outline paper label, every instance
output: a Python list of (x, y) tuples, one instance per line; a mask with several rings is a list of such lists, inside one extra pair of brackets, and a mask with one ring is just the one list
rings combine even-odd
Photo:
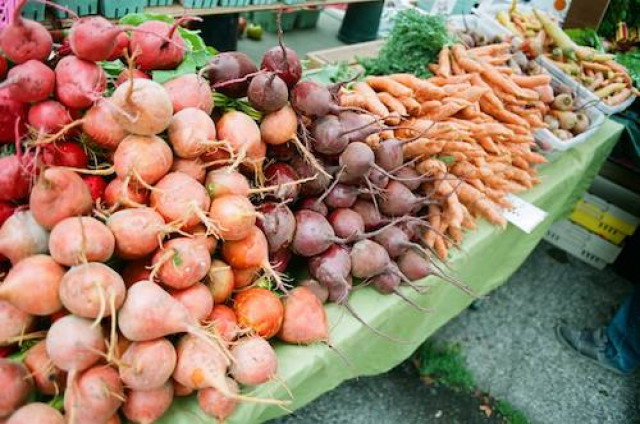
[(503, 209), (501, 212), (503, 217), (508, 221), (526, 233), (529, 234), (546, 218), (547, 214), (546, 212), (532, 204), (512, 194), (508, 194), (506, 198), (514, 207), (510, 210)]

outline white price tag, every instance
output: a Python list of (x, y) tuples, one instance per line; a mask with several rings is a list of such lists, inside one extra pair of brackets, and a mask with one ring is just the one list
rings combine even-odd
[(547, 214), (546, 212), (532, 204), (512, 194), (508, 194), (506, 198), (514, 207), (510, 210), (503, 209), (501, 212), (503, 217), (526, 233), (529, 234), (546, 218)]

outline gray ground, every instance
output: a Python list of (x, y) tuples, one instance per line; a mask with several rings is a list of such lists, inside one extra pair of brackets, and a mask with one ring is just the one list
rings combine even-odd
[[(575, 326), (596, 326), (604, 324), (613, 313), (617, 304), (631, 288), (630, 283), (618, 277), (610, 270), (598, 271), (573, 258), (568, 258), (543, 242), (506, 284), (497, 290), (475, 310), (466, 311), (435, 334), (432, 339), (445, 343), (460, 343), (467, 358), (468, 366), (481, 390), (490, 392), (495, 398), (507, 401), (525, 413), (533, 423), (629, 423), (640, 422), (635, 396), (639, 387), (637, 377), (619, 377), (567, 352), (555, 339), (552, 326), (563, 320)], [(291, 416), (272, 423), (293, 423), (464, 423), (487, 422), (479, 412), (477, 402), (471, 398), (449, 393), (440, 393), (423, 385), (410, 367), (406, 364), (386, 374), (347, 382)]]

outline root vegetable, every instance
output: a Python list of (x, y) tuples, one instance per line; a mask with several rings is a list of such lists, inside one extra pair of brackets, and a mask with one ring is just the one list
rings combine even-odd
[(342, 153), (349, 143), (349, 137), (346, 135), (338, 117), (333, 115), (327, 115), (316, 120), (313, 127), (313, 147), (317, 152), (328, 155), (334, 155)]
[(183, 109), (174, 115), (168, 128), (168, 138), (173, 148), (174, 153), (181, 158), (190, 159), (195, 159), (216, 145), (216, 128), (214, 123), (207, 113), (197, 108), (192, 107)]
[(214, 305), (224, 303), (230, 296), (234, 288), (234, 276), (231, 267), (224, 262), (218, 259), (213, 259), (205, 281), (212, 296)]
[(293, 253), (287, 248), (282, 248), (274, 252), (270, 253), (269, 260), (275, 272), (280, 273), (285, 273), (293, 257)]
[(128, 52), (129, 45), (130, 39), (126, 32), (120, 32), (116, 38), (116, 44), (111, 54), (106, 60), (109, 61), (113, 61), (124, 57), (125, 53)]
[(354, 277), (363, 279), (370, 278), (387, 270), (390, 260), (388, 252), (379, 244), (370, 240), (362, 240), (355, 243), (352, 248), (350, 253), (351, 259), (351, 272)]
[(292, 48), (276, 46), (268, 50), (264, 55), (261, 63), (260, 68), (276, 73), (287, 85), (290, 88), (294, 87), (302, 77), (302, 65), (297, 54)]
[(241, 384), (253, 386), (267, 382), (276, 375), (277, 369), (277, 357), (273, 348), (267, 341), (260, 337), (250, 337), (237, 341), (231, 349), (231, 353), (233, 360), (229, 370), (232, 377)]
[(59, 61), (55, 69), (55, 74), (56, 96), (60, 102), (70, 109), (82, 109), (91, 106), (101, 95), (106, 87), (106, 75), (103, 69), (95, 63), (80, 59), (75, 56), (66, 56)]
[(291, 91), (291, 103), (296, 112), (309, 117), (322, 117), (332, 113), (336, 113), (340, 111), (340, 107), (333, 102), (331, 93), (327, 87), (319, 83), (312, 81), (303, 81), (297, 83)]
[(173, 113), (173, 106), (168, 93), (161, 85), (151, 80), (141, 79), (132, 79), (119, 86), (113, 93), (111, 99), (113, 117), (124, 130), (132, 134), (144, 135), (148, 136), (157, 134), (163, 131), (169, 126)]
[(48, 255), (35, 255), (24, 259), (16, 264), (9, 272), (0, 288), (0, 298), (10, 302), (23, 311), (33, 315), (49, 315), (61, 309), (62, 305), (59, 298), (58, 293), (65, 270)]
[[(245, 53), (234, 51), (232, 52), (224, 52), (216, 55), (210, 60), (209, 64), (204, 68), (208, 70), (208, 78), (211, 85), (218, 91), (230, 97), (239, 98), (246, 96), (250, 80), (246, 76), (254, 73), (258, 70), (255, 65)], [(234, 81), (231, 83), (227, 82)]]
[(318, 213), (310, 210), (300, 210), (295, 213), (296, 223), (296, 231), (291, 245), (294, 252), (298, 255), (308, 257), (317, 255), (325, 251), (335, 242), (341, 242), (342, 240), (336, 237), (333, 229), (327, 219)]
[(566, 93), (556, 96), (551, 105), (552, 108), (561, 111), (569, 111), (573, 109), (574, 105), (573, 99), (571, 95)]
[(126, 393), (126, 400), (122, 407), (122, 411), (127, 419), (136, 423), (152, 423), (159, 419), (169, 408), (173, 400), (174, 390), (173, 386), (169, 381), (159, 388), (145, 391), (131, 390)]
[(7, 219), (0, 229), (0, 253), (8, 258), (13, 265), (24, 259), (33, 255), (48, 252), (49, 232), (37, 222), (30, 211), (20, 211), (15, 213)]
[[(137, 181), (133, 181), (125, 179), (116, 178), (109, 183), (105, 189), (104, 196), (104, 201), (106, 205), (114, 209), (121, 207), (133, 208), (140, 207), (148, 203), (149, 193), (147, 189), (142, 186), (142, 184)], [(125, 188), (125, 182), (127, 186)]]
[(219, 233), (221, 238), (226, 241), (236, 241), (241, 240), (248, 236), (254, 227), (256, 220), (256, 212), (250, 201), (245, 197), (238, 195), (227, 195), (214, 198), (209, 209), (209, 215), (211, 219), (220, 229)]
[(48, 98), (53, 92), (56, 80), (54, 72), (46, 65), (40, 61), (32, 59), (13, 67), (8, 73), (7, 78), (2, 85), (8, 87), (10, 96), (22, 103), (34, 103), (42, 101)]
[(234, 283), (234, 289), (240, 289), (248, 286), (255, 282), (261, 273), (261, 268), (258, 266), (252, 266), (254, 267), (242, 268), (232, 268)]
[(63, 141), (47, 145), (43, 150), (41, 158), (43, 164), (51, 166), (56, 166), (78, 168), (82, 169), (87, 168), (88, 162), (88, 156), (84, 149), (79, 143), (70, 141)]
[(272, 292), (262, 288), (254, 287), (241, 291), (235, 296), (233, 307), (240, 326), (251, 329), (256, 334), (266, 339), (273, 337), (281, 328), (284, 312), (281, 300)]
[(118, 87), (127, 81), (132, 78), (137, 79), (152, 79), (149, 75), (137, 69), (133, 69), (131, 72), (129, 69), (125, 69), (121, 71), (115, 83), (115, 86)]
[[(208, 415), (214, 417), (222, 422), (233, 413), (237, 405), (237, 401), (224, 395), (219, 391), (213, 387), (201, 389), (198, 393), (197, 398), (199, 407)], [(239, 389), (238, 384), (233, 379), (226, 377), (226, 384), (229, 391), (234, 394), (239, 394)]]
[(67, 266), (77, 265), (84, 262), (105, 262), (112, 256), (115, 246), (115, 239), (113, 234), (109, 228), (96, 219), (91, 217), (71, 217), (60, 221), (53, 229), (50, 235), (49, 242), (49, 250), (53, 259), (60, 264)]
[(177, 289), (183, 289), (191, 286), (205, 277), (210, 269), (211, 263), (211, 258), (206, 244), (199, 240), (186, 237), (179, 237), (169, 241), (159, 250), (155, 254), (152, 262), (154, 271), (156, 271), (159, 279), (166, 286)]
[(299, 286), (308, 288), (321, 303), (323, 304), (328, 300), (329, 292), (326, 286), (320, 284), (317, 280), (309, 278), (304, 280), (299, 283)]
[(322, 285), (331, 291), (331, 288), (346, 282), (350, 274), (352, 265), (349, 253), (345, 248), (338, 245), (333, 245), (323, 253), (312, 258), (309, 262), (309, 270), (311, 275)]
[(326, 312), (321, 302), (310, 288), (303, 286), (299, 286), (290, 291), (288, 295), (283, 298), (284, 314), (283, 322), (280, 330), (277, 335), (279, 339), (285, 342), (295, 344), (309, 344), (317, 342), (327, 342), (329, 337), (329, 330)]
[(183, 229), (189, 229), (194, 227), (201, 222), (209, 225), (209, 222), (204, 215), (204, 211), (208, 211), (211, 205), (211, 201), (209, 196), (203, 185), (191, 177), (181, 172), (173, 172), (165, 175), (156, 185), (150, 196), (150, 204), (166, 221), (174, 223)]
[(82, 129), (98, 146), (110, 150), (115, 150), (121, 142), (127, 136), (127, 132), (116, 122), (111, 113), (111, 106), (108, 105), (109, 99), (103, 99), (91, 107), (84, 116)]
[(63, 276), (59, 291), (60, 299), (65, 308), (77, 316), (99, 320), (106, 316), (112, 316), (122, 306), (126, 293), (124, 282), (118, 273), (107, 266), (96, 262), (90, 262), (73, 267)]
[(5, 89), (0, 89), (0, 144), (11, 143), (15, 142), (16, 132), (16, 123), (18, 127), (18, 136), (24, 135), (26, 131), (24, 124), (27, 118), (27, 105), (13, 98), (9, 95), (9, 91), (6, 87)]
[(186, 108), (198, 108), (210, 115), (213, 109), (213, 102), (209, 85), (205, 79), (194, 74), (186, 74), (164, 83), (164, 87), (168, 94), (173, 105), (173, 112), (177, 113)]
[[(105, 342), (100, 326), (94, 326), (92, 320), (78, 317), (70, 314), (57, 320), (51, 325), (46, 338), (46, 347), (47, 353), (54, 365), (62, 370), (70, 372), (78, 372), (87, 369), (100, 360), (102, 354), (105, 350)], [(67, 384), (73, 384), (70, 380)]]
[(22, 405), (26, 402), (32, 388), (31, 380), (27, 369), (23, 364), (4, 358), (0, 358), (0, 380), (2, 383), (3, 392), (0, 398), (0, 417), (6, 417), (11, 414)]
[(580, 134), (584, 132), (588, 129), (590, 125), (590, 121), (588, 116), (585, 112), (580, 112), (576, 114), (576, 122), (572, 130), (573, 134)]
[(25, 356), (24, 363), (29, 370), (38, 391), (43, 394), (53, 396), (59, 394), (64, 390), (65, 380), (66, 374), (52, 363), (46, 349), (46, 342), (42, 340), (28, 350)]
[(68, 109), (60, 103), (54, 100), (44, 100), (30, 107), (27, 120), (29, 124), (39, 132), (47, 134), (55, 133), (65, 126), (71, 123), (72, 119)]
[(131, 287), (134, 284), (141, 281), (148, 281), (151, 273), (152, 272), (148, 269), (149, 263), (148, 259), (144, 259), (136, 260), (131, 262), (122, 270), (121, 275), (125, 284), (127, 288)]
[[(330, 179), (322, 173), (318, 173), (317, 169), (316, 169), (301, 157), (297, 157), (292, 160), (290, 164), (302, 180), (303, 179), (312, 179), (300, 185), (300, 194), (303, 196), (316, 196), (321, 194), (330, 186)], [(324, 168), (326, 168), (323, 160), (317, 159), (318, 163)]]
[(0, 346), (11, 345), (16, 338), (29, 331), (34, 321), (34, 316), (22, 311), (9, 302), (8, 301), (0, 300)]
[(172, 166), (170, 170), (172, 172), (181, 172), (191, 177), (197, 181), (201, 184), (205, 184), (206, 174), (206, 168), (204, 162), (200, 158), (190, 159), (174, 158)]
[(30, 424), (34, 423), (43, 424), (64, 424), (65, 422), (64, 418), (60, 412), (47, 404), (43, 403), (35, 402), (26, 405), (17, 410), (6, 422), (8, 424)]
[(50, 229), (65, 218), (87, 214), (92, 210), (91, 194), (81, 177), (74, 172), (60, 168), (50, 168), (43, 171), (37, 183), (31, 192), (29, 203), (31, 212), (36, 221), (45, 228)]
[(130, 39), (130, 51), (137, 54), (136, 61), (138, 68), (144, 71), (155, 70), (174, 69), (183, 61), (185, 48), (183, 40), (178, 30), (179, 25), (184, 19), (175, 21), (171, 26), (167, 23), (153, 20), (145, 22), (138, 26), (136, 31), (133, 32)]
[(34, 60), (45, 61), (49, 56), (51, 52), (53, 41), (49, 31), (41, 24), (32, 20), (22, 18), (21, 13), (22, 9), (28, 0), (22, 0), (16, 4), (13, 10), (13, 15), (9, 25), (4, 28), (0, 40), (0, 48), (5, 56), (12, 62), (19, 64), (23, 63), (29, 60)]
[(254, 108), (260, 111), (267, 113), (276, 111), (282, 108), (287, 104), (289, 94), (286, 83), (275, 73), (267, 74), (257, 74), (251, 81), (248, 87), (247, 96), (249, 101)]
[(12, 202), (24, 199), (29, 195), (31, 188), (31, 179), (30, 172), (32, 168), (29, 164), (30, 158), (23, 156), (11, 155), (0, 158), (0, 201), (7, 202)]
[(325, 203), (321, 201), (317, 198), (310, 197), (302, 200), (298, 205), (298, 209), (308, 209), (318, 213), (325, 217), (329, 214), (328, 208)]
[(201, 322), (205, 321), (209, 316), (212, 310), (214, 302), (212, 295), (207, 286), (199, 282), (187, 288), (180, 290), (171, 290), (170, 292), (173, 297), (182, 303), (196, 321)]
[(259, 176), (261, 176), (263, 163), (265, 159), (266, 149), (266, 144), (262, 141), (260, 130), (256, 123), (247, 115), (243, 113), (235, 111), (231, 111), (224, 114), (221, 119), (217, 122), (216, 127), (219, 138), (228, 142), (232, 149), (234, 155), (244, 155), (243, 163), (251, 168)]
[(81, 59), (94, 62), (106, 61), (113, 53), (118, 43), (118, 39), (123, 30), (103, 17), (100, 16), (82, 17), (74, 23), (70, 30), (68, 38), (71, 49), (74, 55)]
[(553, 111), (554, 116), (558, 119), (559, 125), (562, 130), (570, 131), (574, 128), (577, 123), (577, 114), (571, 111)]
[(151, 208), (137, 208), (135, 209), (127, 209), (116, 212), (109, 217), (107, 225), (114, 235), (115, 241), (115, 248), (119, 257), (125, 259), (137, 259), (145, 257), (152, 253), (157, 249), (165, 227), (163, 217)]
[(260, 209), (261, 216), (258, 220), (258, 226), (264, 233), (267, 239), (269, 247), (269, 252), (273, 253), (289, 246), (293, 240), (296, 227), (296, 218), (289, 208), (285, 204), (265, 203)]
[(246, 197), (250, 196), (251, 188), (245, 176), (238, 172), (228, 167), (224, 167), (207, 172), (205, 186), (212, 199), (215, 198), (227, 195), (238, 195)]
[(173, 155), (169, 147), (166, 142), (157, 136), (153, 135), (147, 136), (131, 134), (123, 139), (116, 149), (113, 160), (115, 171), (119, 178), (124, 180), (132, 173), (144, 183), (149, 184), (154, 184), (169, 172), (173, 159)]
[(345, 239), (351, 238), (365, 233), (365, 225), (361, 215), (349, 208), (337, 208), (339, 209), (334, 209), (328, 217), (328, 220), (334, 231), (336, 236)]
[(64, 398), (64, 408), (70, 422), (104, 422), (115, 414), (124, 401), (124, 390), (116, 370), (108, 366), (98, 365), (79, 374), (76, 381), (68, 385)]
[(219, 304), (215, 305), (209, 317), (208, 321), (214, 324), (217, 332), (226, 342), (232, 341), (237, 335), (239, 331), (237, 319), (235, 314), (231, 308), (225, 305)]
[(381, 214), (372, 202), (367, 200), (358, 199), (351, 208), (358, 213), (362, 218), (365, 224), (365, 230), (371, 230), (377, 228), (385, 222), (385, 218)]
[(268, 185), (276, 189), (269, 195), (281, 201), (296, 201), (300, 192), (299, 185), (295, 182), (299, 180), (299, 177), (295, 170), (289, 165), (285, 163), (277, 162), (266, 167), (264, 171), (265, 180)]
[(119, 373), (120, 378), (125, 385), (132, 390), (141, 391), (154, 390), (160, 388), (168, 382), (175, 368), (177, 357), (175, 350), (171, 342), (164, 338), (160, 338), (149, 341), (137, 342), (131, 343), (122, 356), (120, 360)]
[(397, 181), (390, 181), (385, 190), (385, 195), (380, 198), (380, 209), (385, 215), (392, 216), (404, 216), (409, 215), (417, 209), (429, 203), (431, 199), (424, 197), (418, 197), (411, 192), (405, 185)]

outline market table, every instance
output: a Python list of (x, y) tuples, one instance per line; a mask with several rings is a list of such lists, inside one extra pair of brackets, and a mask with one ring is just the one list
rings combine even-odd
[[(279, 376), (294, 396), (288, 408), (294, 411), (348, 379), (361, 375), (373, 375), (385, 372), (405, 360), (436, 330), (467, 308), (473, 299), (448, 283), (429, 276), (430, 291), (421, 295), (408, 288), (403, 289), (416, 303), (433, 309), (433, 313), (422, 313), (409, 306), (400, 298), (394, 295), (381, 295), (369, 288), (358, 290), (351, 295), (351, 304), (367, 323), (396, 338), (406, 340), (406, 344), (394, 343), (375, 335), (359, 323), (342, 308), (335, 305), (327, 306), (331, 329), (331, 343), (350, 359), (351, 367), (328, 347), (322, 344), (307, 346), (278, 345)], [(520, 196), (546, 211), (549, 216), (529, 235), (510, 224), (505, 231), (482, 222), (476, 230), (467, 234), (461, 249), (452, 255), (449, 263), (461, 280), (470, 285), (478, 295), (487, 294), (505, 282), (519, 267), (539, 242), (552, 223), (570, 212), (574, 204), (588, 187), (621, 134), (624, 127), (608, 119), (589, 141), (555, 157), (551, 163), (540, 167), (542, 183)], [(227, 423), (257, 423), (286, 414), (284, 408), (242, 403)], [(193, 397), (179, 399), (159, 422), (164, 423), (192, 423), (197, 415), (205, 422), (209, 420), (198, 408)], [(257, 388), (251, 395), (287, 399), (287, 391), (275, 381)]]

